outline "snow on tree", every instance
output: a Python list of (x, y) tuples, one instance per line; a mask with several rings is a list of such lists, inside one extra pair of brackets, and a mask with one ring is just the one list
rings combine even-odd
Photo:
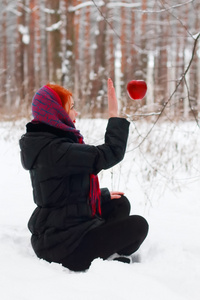
[[(111, 0), (96, 0), (92, 1), (66, 0), (55, 1), (51, 0), (32, 1), (28, 0), (3, 0), (0, 4), (0, 39), (1, 43), (0, 60), (0, 108), (5, 111), (11, 106), (15, 112), (22, 107), (30, 108), (30, 102), (35, 91), (48, 81), (60, 84), (68, 88), (73, 92), (82, 115), (93, 116), (106, 116), (106, 78), (111, 77), (115, 82), (121, 109), (135, 118), (142, 118), (147, 115), (160, 114), (164, 108), (166, 114), (173, 118), (184, 118), (189, 119), (194, 117), (198, 121), (200, 102), (199, 72), (200, 68), (199, 35), (199, 14), (200, 4), (197, 0), (178, 3), (174, 0), (169, 3), (164, 3), (153, 0), (132, 1), (128, 0), (117, 1)], [(128, 97), (126, 91), (127, 82), (133, 79), (141, 79), (147, 82), (149, 89), (146, 97), (141, 102), (131, 101)]]

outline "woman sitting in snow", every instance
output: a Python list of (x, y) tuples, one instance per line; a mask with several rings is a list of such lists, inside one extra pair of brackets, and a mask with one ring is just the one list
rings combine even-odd
[(130, 210), (130, 203), (122, 192), (111, 192), (106, 188), (100, 189), (97, 174), (103, 169), (107, 169), (115, 165), (123, 159), (127, 143), (129, 123), (126, 119), (118, 117), (118, 105), (112, 80), (108, 78), (108, 104), (109, 118), (105, 135), (105, 143), (98, 146), (92, 146), (84, 144), (82, 136), (74, 124), (77, 116), (72, 95), (69, 91), (58, 85), (48, 84), (39, 89), (33, 98), (32, 111), (34, 118), (27, 126), (27, 133), (20, 139), (21, 157), (23, 167), (30, 171), (34, 200), (37, 206), (29, 221), (28, 226), (32, 234), (32, 246), (37, 256), (49, 262), (57, 262), (73, 271), (82, 271), (88, 269), (95, 258), (107, 259), (111, 256), (116, 260), (124, 262), (131, 262), (130, 255), (138, 249), (146, 237), (148, 230), (148, 224), (144, 218), (137, 215), (129, 216)]

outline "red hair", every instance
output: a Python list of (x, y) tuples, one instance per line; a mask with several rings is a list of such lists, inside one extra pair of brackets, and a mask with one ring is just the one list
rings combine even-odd
[(68, 114), (70, 109), (71, 103), (71, 101), (72, 93), (63, 87), (59, 85), (55, 84), (47, 83), (46, 86), (50, 87), (52, 89), (58, 94), (60, 98), (62, 103), (62, 106), (65, 110), (66, 108), (66, 104), (67, 106), (67, 112)]

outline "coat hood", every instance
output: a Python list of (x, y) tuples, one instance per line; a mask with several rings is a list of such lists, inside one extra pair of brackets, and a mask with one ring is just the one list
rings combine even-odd
[(19, 143), (21, 151), (20, 153), (22, 166), (27, 170), (31, 170), (38, 156), (42, 150), (46, 145), (50, 143), (55, 136), (54, 135), (50, 133), (46, 133), (45, 136), (41, 134), (37, 133), (29, 132), (25, 134), (24, 134), (19, 141)]

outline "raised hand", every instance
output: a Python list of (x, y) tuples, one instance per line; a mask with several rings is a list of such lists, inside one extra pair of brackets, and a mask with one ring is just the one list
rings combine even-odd
[(117, 117), (119, 116), (118, 113), (118, 104), (115, 91), (115, 88), (114, 88), (112, 80), (109, 78), (107, 82), (108, 92), (108, 106), (109, 118), (113, 117)]

